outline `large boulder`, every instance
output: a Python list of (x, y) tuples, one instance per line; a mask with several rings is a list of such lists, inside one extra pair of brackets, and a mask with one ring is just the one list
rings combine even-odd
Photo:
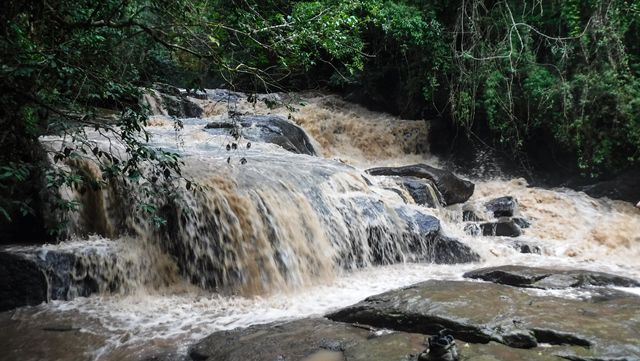
[(544, 344), (557, 345), (563, 349), (563, 357), (582, 357), (586, 359), (617, 359), (638, 360), (640, 356), (638, 345), (638, 330), (640, 326), (640, 297), (632, 294), (614, 290), (594, 289), (584, 293), (581, 298), (553, 296), (535, 293), (525, 289), (490, 283), (431, 280), (405, 288), (370, 297), (359, 303), (328, 315), (328, 319), (414, 333), (433, 334), (445, 328), (457, 339), (472, 343), (498, 342), (511, 347), (529, 349)]
[(368, 169), (367, 173), (376, 176), (389, 176), (412, 177), (427, 179), (433, 182), (438, 190), (442, 194), (445, 205), (448, 205), (465, 202), (470, 198), (473, 193), (475, 187), (473, 183), (455, 176), (452, 172), (432, 167), (425, 164), (417, 164), (400, 167), (381, 167)]
[(205, 128), (214, 133), (232, 132), (239, 128), (242, 136), (249, 140), (276, 144), (288, 151), (299, 154), (316, 155), (316, 152), (308, 136), (302, 128), (282, 117), (269, 115), (247, 115), (235, 117), (235, 121), (231, 120), (221, 120), (210, 122)]
[(562, 289), (572, 287), (603, 286), (640, 287), (640, 282), (629, 278), (601, 272), (597, 272), (585, 270), (558, 270), (521, 266), (506, 265), (506, 266), (491, 267), (475, 270), (464, 274), (465, 278), (479, 279), (496, 283), (519, 287), (524, 287), (544, 289)]

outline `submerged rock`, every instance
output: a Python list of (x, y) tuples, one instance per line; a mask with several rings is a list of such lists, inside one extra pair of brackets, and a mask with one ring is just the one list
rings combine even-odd
[(502, 218), (495, 222), (487, 222), (478, 224), (472, 223), (465, 226), (465, 232), (471, 235), (514, 237), (519, 237), (522, 233), (520, 229), (513, 219), (507, 218)]
[(431, 180), (414, 177), (402, 177), (402, 186), (411, 196), (416, 204), (424, 205), (431, 208), (436, 208), (444, 203), (442, 196)]
[(522, 217), (513, 217), (512, 220), (517, 226), (523, 229), (525, 228), (529, 228), (531, 225), (531, 223), (526, 219)]
[(493, 213), (494, 217), (498, 218), (503, 217), (512, 217), (517, 209), (517, 202), (513, 197), (509, 196), (504, 196), (488, 201), (490, 202), (485, 203), (485, 208), (489, 211)]
[(433, 334), (445, 329), (457, 339), (472, 343), (489, 343), (493, 341), (515, 348), (532, 348), (542, 344), (565, 345), (567, 354), (599, 358), (628, 357), (636, 360), (639, 356), (637, 329), (640, 325), (640, 297), (619, 291), (606, 291), (606, 297), (599, 297), (602, 290), (592, 290), (594, 296), (577, 299), (533, 294), (525, 289), (490, 283), (431, 280), (405, 288), (370, 297), (359, 303), (328, 315), (329, 320), (355, 323), (413, 333)]
[[(406, 222), (407, 226), (407, 230), (403, 236), (403, 244), (406, 244), (407, 249), (403, 250), (406, 255), (413, 255), (410, 261), (429, 262), (440, 264), (448, 264), (477, 262), (480, 260), (480, 256), (465, 244), (455, 239), (444, 236), (441, 232), (440, 220), (432, 216), (406, 208), (400, 207), (395, 210), (396, 214)], [(379, 242), (373, 242), (374, 245)]]
[(475, 187), (473, 183), (455, 176), (452, 172), (432, 167), (425, 164), (416, 164), (400, 167), (381, 167), (368, 169), (367, 173), (376, 176), (392, 176), (413, 177), (427, 179), (433, 182), (438, 190), (442, 195), (444, 199), (444, 203), (448, 205), (465, 202), (470, 198), (473, 193)]
[(468, 210), (463, 210), (463, 214), (462, 212), (463, 218), (461, 219), (465, 222), (475, 222), (482, 221), (483, 219), (477, 215), (477, 214), (474, 210), (466, 209)]
[(640, 282), (632, 279), (607, 273), (582, 270), (557, 270), (520, 266), (501, 266), (480, 269), (465, 273), (464, 278), (482, 279), (486, 281), (518, 287), (522, 287), (546, 289), (560, 289), (574, 287), (601, 286), (640, 287)]
[(207, 124), (206, 129), (214, 132), (217, 130), (227, 132), (231, 129), (240, 128), (241, 135), (245, 138), (252, 141), (259, 141), (278, 145), (290, 152), (299, 154), (316, 155), (316, 152), (309, 138), (302, 128), (280, 116), (262, 115), (254, 115), (252, 116), (239, 116), (236, 123), (230, 120), (216, 121)]
[(520, 253), (527, 254), (542, 254), (542, 251), (540, 247), (534, 244), (517, 240), (515, 240), (511, 242), (510, 241), (509, 245), (520, 252)]
[(519, 237), (522, 233), (520, 229), (513, 219), (506, 218), (502, 218), (495, 222), (487, 222), (480, 224), (483, 236), (492, 236), (515, 237)]

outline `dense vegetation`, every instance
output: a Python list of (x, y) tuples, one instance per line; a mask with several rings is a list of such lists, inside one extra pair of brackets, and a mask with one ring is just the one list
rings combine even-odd
[[(347, 92), (355, 98), (408, 117), (441, 118), (472, 134), (481, 134), (503, 148), (525, 156), (537, 147), (562, 149), (576, 159), (576, 167), (593, 176), (640, 164), (640, 1), (634, 0), (516, 0), (494, 1), (464, 0), (328, 0), (324, 1), (246, 0), (107, 0), (98, 2), (82, 0), (5, 0), (0, 7), (1, 88), (0, 101), (0, 215), (4, 222), (36, 212), (45, 201), (35, 185), (54, 189), (63, 185), (99, 188), (114, 178), (136, 179), (150, 173), (152, 180), (179, 177), (180, 161), (177, 155), (147, 148), (144, 140), (145, 110), (138, 103), (142, 88), (159, 81), (190, 88), (227, 86), (252, 91), (281, 91), (326, 86)], [(90, 175), (43, 167), (46, 156), (38, 143), (39, 137), (49, 134), (65, 135), (72, 142), (48, 155), (54, 161), (67, 161), (91, 153), (97, 160), (106, 179), (93, 179)], [(101, 151), (86, 138), (87, 127), (123, 144), (128, 154), (122, 158)], [(54, 207), (71, 210), (75, 205), (59, 201), (48, 201)], [(142, 165), (154, 167), (151, 173), (140, 172)], [(152, 213), (152, 205), (140, 205)]]

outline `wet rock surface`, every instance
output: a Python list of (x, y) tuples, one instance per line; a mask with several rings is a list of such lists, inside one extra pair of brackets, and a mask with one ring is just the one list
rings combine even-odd
[(476, 236), (478, 235), (487, 236), (518, 237), (523, 233), (520, 228), (513, 219), (504, 217), (495, 222), (471, 223), (465, 226), (465, 233)]
[(485, 203), (485, 207), (489, 212), (493, 213), (494, 217), (498, 218), (503, 217), (512, 217), (517, 209), (517, 201), (513, 197), (509, 196), (504, 196), (488, 201), (490, 202)]
[(417, 164), (400, 167), (381, 167), (368, 169), (367, 173), (376, 176), (392, 176), (411, 177), (427, 179), (433, 182), (440, 193), (442, 194), (445, 204), (448, 205), (465, 202), (470, 198), (474, 191), (475, 185), (471, 182), (460, 178), (449, 171), (435, 168), (425, 164)]
[(431, 208), (435, 208), (444, 203), (442, 196), (433, 182), (427, 179), (422, 179), (415, 177), (404, 177), (401, 183), (403, 187), (411, 196), (416, 204), (423, 205)]
[[(438, 264), (450, 264), (476, 262), (480, 261), (480, 256), (467, 245), (455, 239), (442, 235), (440, 221), (435, 217), (409, 209), (405, 207), (395, 209), (396, 214), (406, 222), (407, 230), (402, 236), (403, 240), (402, 244), (406, 245), (407, 249), (403, 249), (401, 253), (415, 255), (412, 261), (426, 262), (430, 262)], [(370, 246), (375, 247), (381, 243), (374, 240)], [(386, 250), (380, 250), (381, 253)]]
[(192, 99), (198, 96), (193, 93), (188, 93), (168, 84), (156, 83), (151, 91), (150, 89), (148, 96), (152, 97), (154, 101), (146, 100), (146, 105), (153, 114), (164, 114), (172, 117), (185, 118), (199, 117), (203, 115), (204, 111), (202, 107), (197, 102)]
[[(457, 281), (441, 281), (431, 280), (403, 289), (392, 291), (368, 298), (360, 303), (328, 315), (331, 320), (358, 323), (406, 332), (433, 334), (443, 329), (449, 330), (454, 337), (465, 342), (478, 343), (498, 342), (510, 347), (538, 350), (541, 343), (566, 347), (565, 356), (600, 359), (626, 357), (634, 360), (639, 358), (640, 297), (624, 292), (612, 290), (591, 290), (589, 295), (564, 298), (536, 293), (528, 290), (498, 284)], [(490, 360), (507, 358), (485, 358)]]
[(502, 218), (495, 222), (489, 222), (481, 223), (480, 226), (481, 232), (483, 236), (494, 236), (515, 237), (519, 237), (522, 233), (520, 227), (512, 219), (506, 218)]
[(633, 203), (637, 202), (640, 198), (640, 187), (638, 187), (638, 179), (640, 179), (640, 169), (631, 169), (608, 180), (601, 181), (593, 184), (575, 187), (576, 189), (584, 192), (593, 197), (605, 197), (617, 200), (622, 200)]
[(34, 263), (24, 258), (13, 255), (9, 253), (2, 252), (0, 255), (0, 278), (2, 281), (0, 284), (0, 312), (27, 305), (37, 305), (47, 300), (47, 280), (43, 270)]
[(237, 128), (243, 137), (252, 141), (259, 141), (278, 145), (288, 151), (299, 154), (316, 155), (316, 152), (307, 134), (299, 127), (295, 124), (279, 116), (264, 116), (254, 115), (252, 116), (238, 116), (236, 122), (229, 120), (211, 122), (205, 128), (212, 132), (224, 132), (227, 134)]
[[(105, 283), (100, 277), (100, 271), (94, 267), (101, 264), (101, 260), (113, 259), (114, 255), (106, 249), (99, 250), (95, 248), (88, 247), (75, 250), (50, 250), (40, 247), (18, 247), (5, 249), (0, 252), (0, 298), (0, 311), (28, 305), (36, 305), (51, 300), (70, 300), (76, 297), (85, 297), (100, 291), (99, 283)], [(116, 284), (104, 286), (108, 287), (117, 288)]]
[(640, 282), (632, 279), (602, 272), (596, 272), (584, 270), (557, 270), (520, 266), (500, 266), (480, 269), (465, 273), (464, 278), (479, 279), (496, 283), (519, 287), (523, 287), (545, 289), (559, 289), (579, 287), (600, 286), (640, 287)]
[(530, 221), (522, 217), (513, 217), (512, 220), (516, 225), (522, 229), (527, 228), (529, 228), (531, 225)]
[[(255, 326), (240, 330), (224, 331), (215, 333), (205, 338), (191, 348), (189, 352), (189, 360), (198, 361), (250, 361), (254, 360), (321, 361), (416, 361), (420, 353), (425, 350), (425, 341), (426, 335), (377, 329), (363, 325), (335, 322), (324, 319), (305, 319), (282, 324), (274, 324)], [(538, 360), (559, 360), (556, 353), (563, 352), (569, 355), (581, 354), (582, 349), (570, 346), (553, 346), (531, 350), (513, 348), (494, 342), (483, 344), (457, 342), (461, 360), (478, 361), (508, 360), (513, 361)]]
[(513, 241), (508, 244), (513, 248), (524, 254), (538, 254), (538, 255), (542, 254), (542, 249), (538, 245), (528, 242), (527, 242), (516, 240)]

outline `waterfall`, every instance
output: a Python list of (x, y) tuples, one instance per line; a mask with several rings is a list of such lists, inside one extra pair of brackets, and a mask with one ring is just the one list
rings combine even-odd
[[(374, 165), (405, 164), (418, 157), (425, 161), (424, 146), (427, 130), (423, 121), (403, 121), (351, 105), (333, 96), (307, 95), (301, 108), (293, 113), (290, 108), (271, 109), (259, 104), (250, 104), (237, 93), (210, 91), (204, 96), (188, 100), (201, 103), (206, 118), (181, 118), (183, 129), (176, 133), (172, 111), (163, 108), (160, 95), (149, 96), (154, 114), (150, 122), (151, 146), (178, 152), (184, 161), (184, 174), (198, 185), (198, 191), (187, 190), (182, 182), (160, 191), (151, 199), (140, 191), (142, 184), (113, 184), (104, 189), (79, 192), (66, 189), (64, 196), (81, 204), (68, 229), (78, 238), (93, 234), (117, 240), (124, 247), (135, 238), (136, 243), (154, 251), (141, 255), (129, 277), (155, 288), (158, 282), (144, 283), (152, 277), (132, 273), (164, 274), (163, 279), (182, 278), (204, 289), (253, 295), (306, 286), (333, 279), (344, 270), (407, 262), (451, 263), (477, 261), (481, 258), (490, 261), (512, 256), (514, 252), (465, 232), (467, 223), (459, 206), (444, 207), (441, 193), (432, 182), (420, 183), (424, 190), (421, 201), (410, 191), (412, 178), (370, 176), (362, 170)], [(585, 217), (594, 211), (580, 212), (586, 206), (580, 195), (523, 188), (521, 182), (480, 182), (480, 190), (465, 207), (473, 206), (483, 219), (492, 219), (481, 203), (499, 194), (512, 194), (524, 201), (521, 211), (526, 211), (533, 224), (522, 238), (527, 245), (548, 254), (563, 253), (579, 259), (590, 257), (590, 252), (614, 253), (627, 242), (638, 241), (633, 231), (638, 228), (637, 219), (623, 214), (636, 211), (613, 206), (619, 216), (608, 216), (620, 235), (616, 244), (604, 244), (604, 227), (578, 232), (583, 239), (562, 245), (552, 244), (560, 237), (551, 218), (565, 216), (560, 210), (536, 209), (538, 196), (555, 200), (566, 213), (561, 232), (570, 224), (586, 228), (575, 216)], [(320, 156), (294, 153), (296, 148), (284, 149), (282, 139), (296, 125), (301, 125)], [(237, 140), (230, 136), (227, 122), (231, 121), (224, 109), (243, 114), (264, 113), (278, 122), (244, 121), (238, 130), (244, 135)], [(143, 200), (155, 203), (167, 225), (155, 228), (136, 207)], [(65, 166), (102, 178), (98, 168), (89, 159), (69, 162)], [(120, 273), (118, 281), (105, 281), (104, 275), (96, 278), (112, 285), (101, 290), (114, 289), (113, 283), (122, 284), (121, 292), (130, 291), (132, 282), (122, 282)], [(50, 146), (59, 145), (62, 140), (50, 137), (43, 140)], [(95, 135), (94, 141), (106, 148), (108, 141)], [(174, 263), (174, 267), (155, 268), (154, 264), (167, 264), (167, 259)], [(230, 143), (237, 143), (231, 151), (226, 148)], [(510, 242), (518, 248), (524, 243)]]
[[(416, 205), (400, 183), (385, 178), (375, 179), (356, 167), (339, 160), (304, 154), (296, 154), (273, 143), (261, 141), (265, 132), (291, 132), (291, 128), (273, 129), (291, 121), (277, 119), (277, 123), (245, 124), (244, 132), (253, 140), (251, 147), (247, 147), (249, 140), (244, 137), (236, 141), (223, 126), (206, 127), (213, 121), (223, 122), (227, 114), (206, 118), (182, 118), (183, 129), (177, 135), (168, 112), (157, 104), (159, 96), (154, 96), (155, 115), (149, 128), (152, 146), (179, 152), (185, 164), (182, 172), (197, 185), (197, 190), (188, 189), (180, 182), (159, 191), (149, 200), (140, 183), (113, 184), (104, 189), (76, 191), (66, 188), (65, 196), (79, 204), (79, 210), (71, 219), (68, 230), (77, 237), (95, 234), (107, 238), (134, 238), (149, 248), (160, 251), (140, 255), (142, 262), (152, 266), (136, 268), (139, 272), (160, 273), (149, 258), (159, 256), (173, 260), (175, 267), (165, 267), (162, 272), (175, 272), (201, 288), (233, 293), (258, 294), (305, 286), (332, 279), (343, 270), (406, 262), (425, 262), (448, 263), (476, 261), (478, 257), (467, 245), (444, 235), (433, 210)], [(394, 145), (413, 139), (416, 152), (418, 135), (426, 134), (423, 122), (406, 122), (397, 126), (385, 118), (380, 132), (388, 131), (384, 154), (400, 157), (407, 149)], [(160, 227), (153, 226), (137, 208), (139, 201), (154, 202), (166, 224)], [(90, 159), (67, 162), (66, 167), (78, 169), (99, 179), (103, 176)], [(426, 185), (434, 203), (440, 207), (437, 192), (432, 185)], [(95, 142), (103, 147), (110, 145), (107, 140), (89, 133)], [(51, 137), (44, 140), (50, 146), (58, 146), (62, 140)], [(376, 147), (371, 157), (379, 156), (382, 148)], [(343, 120), (364, 121), (343, 115)], [(226, 144), (238, 142), (232, 151)], [(136, 279), (146, 280), (147, 276), (137, 274)], [(359, 143), (362, 152), (366, 151), (365, 143)], [(348, 137), (359, 136), (351, 130)], [(168, 280), (177, 275), (164, 275)]]
[[(182, 172), (193, 184), (188, 190), (184, 178), (156, 187), (143, 179), (113, 182), (100, 190), (62, 188), (61, 197), (78, 203), (78, 211), (69, 214), (67, 230), (69, 239), (59, 244), (13, 247), (0, 251), (2, 265), (18, 261), (20, 275), (35, 275), (30, 287), (39, 286), (38, 298), (1, 320), (7, 341), (31, 347), (30, 343), (15, 340), (53, 337), (42, 329), (59, 328), (61, 319), (90, 336), (86, 344), (70, 344), (68, 354), (82, 354), (88, 360), (118, 360), (162, 349), (186, 351), (188, 345), (214, 331), (323, 314), (359, 301), (368, 296), (430, 279), (459, 280), (464, 272), (481, 267), (507, 264), (548, 267), (586, 268), (640, 279), (640, 210), (628, 203), (594, 198), (573, 190), (532, 188), (522, 179), (474, 179), (475, 191), (465, 203), (447, 204), (452, 198), (433, 178), (396, 175), (372, 175), (371, 168), (420, 164), (441, 167), (439, 160), (427, 152), (427, 122), (401, 120), (386, 114), (372, 112), (333, 96), (314, 93), (257, 95), (249, 102), (246, 95), (222, 90), (210, 90), (194, 94), (175, 91), (168, 97), (154, 91), (145, 98), (152, 113), (147, 129), (151, 137), (148, 146), (177, 152), (184, 162)], [(55, 164), (99, 179), (103, 176), (91, 156)], [(488, 208), (487, 203), (501, 196), (513, 197), (513, 215), (505, 218)], [(124, 155), (124, 150), (87, 128), (88, 139), (97, 146)], [(519, 237), (495, 236), (499, 222), (516, 223)], [(165, 224), (157, 225), (138, 207), (143, 203), (153, 203)], [(42, 139), (43, 146), (61, 149), (65, 139), (49, 136)], [(484, 225), (495, 233), (483, 235)], [(488, 158), (479, 162), (491, 169)], [(17, 319), (25, 328), (14, 328)], [(275, 101), (288, 106), (273, 107)]]

